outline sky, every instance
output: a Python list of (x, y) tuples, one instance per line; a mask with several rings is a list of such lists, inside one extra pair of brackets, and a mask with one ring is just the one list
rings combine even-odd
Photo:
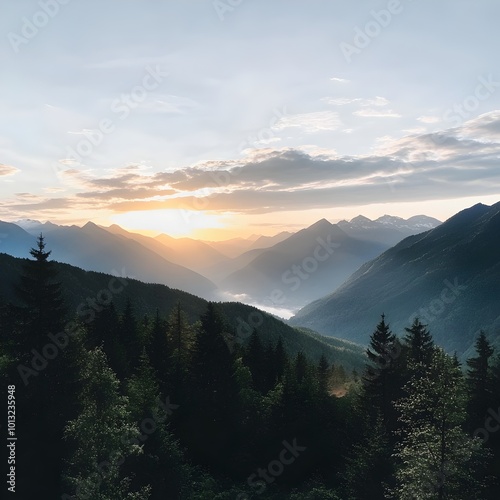
[(422, 213), (442, 220), (475, 203), (491, 204), (500, 200), (500, 71), (498, 66), (500, 2), (496, 0), (388, 0), (378, 1), (274, 0), (194, 0), (190, 1), (78, 0), (6, 1), (2, 3), (0, 21), (0, 220), (13, 221), (25, 218), (80, 225), (89, 220), (105, 225), (116, 223), (128, 229), (216, 239), (256, 233), (267, 234), (304, 227), (323, 217), (333, 222), (362, 214), (373, 219), (387, 213), (405, 218)]

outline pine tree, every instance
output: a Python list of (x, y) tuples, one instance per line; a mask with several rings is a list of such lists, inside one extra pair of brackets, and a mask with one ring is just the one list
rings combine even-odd
[(251, 335), (247, 346), (243, 351), (243, 362), (250, 370), (252, 377), (252, 384), (254, 389), (264, 394), (268, 390), (266, 380), (265, 352), (258, 333), (256, 329), (254, 329)]
[(401, 347), (395, 336), (391, 331), (389, 326), (385, 321), (385, 316), (383, 313), (381, 319), (375, 331), (371, 336), (369, 346), (366, 352), (370, 364), (366, 367), (363, 379), (367, 408), (371, 408), (371, 413), (373, 418), (377, 418), (378, 411), (388, 429), (393, 430), (393, 423), (395, 419), (392, 403), (399, 393), (399, 389), (398, 385), (399, 379), (395, 375), (395, 369), (394, 360), (398, 357)]
[(120, 339), (125, 349), (126, 357), (128, 364), (128, 374), (132, 373), (138, 365), (140, 355), (143, 347), (143, 343), (140, 337), (139, 330), (131, 301), (127, 298), (125, 309), (120, 321)]
[[(139, 359), (139, 367), (127, 383), (127, 392), (129, 396), (129, 406), (132, 419), (139, 427), (141, 434), (139, 440), (143, 448), (143, 453), (132, 457), (125, 464), (124, 468), (130, 475), (135, 474), (132, 484), (132, 489), (139, 489), (149, 484), (151, 488), (151, 500), (168, 498), (173, 499), (179, 499), (187, 497), (190, 491), (191, 475), (191, 469), (185, 462), (179, 443), (174, 437), (169, 428), (169, 420), (170, 408), (162, 408), (164, 399), (170, 404), (170, 398), (161, 395), (158, 380), (145, 349)], [(171, 404), (174, 408), (178, 405)]]
[(154, 321), (153, 322), (147, 349), (148, 356), (151, 361), (151, 364), (158, 377), (161, 393), (165, 395), (169, 392), (167, 383), (170, 367), (170, 350), (167, 335), (167, 327), (166, 322), (161, 319), (157, 308)]
[(465, 385), (461, 371), (454, 365), (453, 360), (440, 349), (435, 349), (429, 369), (423, 377), (417, 374), (413, 376), (405, 389), (409, 395), (396, 403), (403, 426), (401, 431), (402, 439), (398, 445), (395, 455), (398, 465), (396, 476), (397, 485), (393, 492), (396, 499), (439, 499), (452, 498), (458, 500), (481, 497), (484, 486), (484, 468), (488, 455), (484, 450), (480, 439), (468, 437), (462, 429), (466, 416), (465, 408), (466, 400)]
[[(235, 424), (234, 417), (238, 407), (237, 395), (239, 391), (234, 376), (234, 361), (225, 339), (228, 325), (215, 303), (210, 302), (207, 307), (207, 311), (201, 316), (201, 327), (198, 333), (194, 349), (191, 369), (192, 381), (191, 400), (190, 405), (192, 414), (197, 416), (194, 427), (190, 427), (188, 434), (192, 445), (199, 457), (204, 463), (221, 464), (230, 465), (230, 454), (227, 450), (231, 447), (231, 430)], [(222, 453), (225, 448), (227, 453)]]
[(233, 369), (233, 359), (223, 336), (227, 326), (223, 316), (214, 303), (209, 303), (206, 311), (201, 318), (201, 328), (197, 336), (193, 356), (192, 372), (197, 390), (211, 407), (208, 412), (218, 411), (221, 415), (226, 413), (226, 409), (230, 403), (226, 398), (231, 391), (229, 382)]
[(186, 386), (188, 370), (195, 346), (195, 335), (194, 328), (190, 325), (186, 315), (181, 306), (180, 302), (178, 302), (168, 318), (167, 336), (171, 353), (170, 359), (171, 363), (172, 385), (174, 389), (173, 395), (182, 403), (181, 398)]
[(424, 370), (430, 364), (433, 354), (434, 344), (431, 333), (428, 330), (426, 326), (422, 324), (418, 318), (415, 318), (411, 328), (404, 328), (407, 333), (404, 339), (405, 344), (408, 350), (408, 363), (415, 369), (419, 368)]
[(469, 398), (468, 405), (469, 425), (471, 430), (475, 430), (479, 427), (483, 427), (488, 408), (494, 405), (492, 391), (492, 375), (490, 365), (490, 361), (495, 351), (487, 339), (485, 332), (481, 331), (475, 345), (477, 356), (467, 360), (468, 371), (467, 372), (467, 382)]
[(95, 319), (88, 326), (88, 347), (91, 349), (102, 346), (103, 350), (106, 355), (110, 367), (116, 374), (120, 380), (124, 380), (129, 371), (127, 355), (126, 350), (121, 338), (120, 331), (120, 320), (112, 301), (109, 306), (101, 308), (103, 309), (96, 312)]
[(320, 396), (324, 396), (329, 394), (329, 383), (331, 370), (330, 365), (327, 359), (324, 354), (322, 354), (319, 361), (317, 368), (317, 372), (318, 386)]
[(294, 368), (296, 381), (299, 386), (303, 384), (305, 380), (308, 373), (309, 368), (308, 364), (307, 359), (303, 351), (299, 351), (296, 356), (294, 363)]
[(25, 357), (33, 348), (40, 347), (47, 342), (46, 336), (50, 333), (57, 333), (62, 330), (67, 310), (64, 304), (62, 286), (57, 280), (57, 271), (49, 258), (51, 251), (45, 251), (45, 243), (44, 238), (42, 234), (38, 237), (36, 248), (30, 249), (30, 255), (34, 258), (25, 262), (19, 284), (16, 288), (17, 293), (24, 305), (22, 310), (25, 330), (22, 337), (18, 339), (17, 345), (20, 357)]
[(275, 346), (269, 345), (267, 349), (265, 358), (268, 369), (267, 370), (267, 385), (269, 391), (278, 383), (282, 382), (289, 365), (288, 356), (285, 349), (282, 337), (280, 336)]
[(13, 362), (9, 368), (9, 383), (17, 383), (16, 404), (18, 417), (19, 441), (17, 449), (18, 471), (20, 475), (31, 473), (32, 480), (19, 484), (18, 492), (21, 496), (40, 495), (50, 497), (57, 495), (60, 489), (59, 471), (64, 451), (61, 441), (65, 420), (73, 415), (74, 407), (73, 376), (79, 377), (77, 373), (66, 373), (67, 367), (72, 365), (70, 351), (77, 343), (63, 334), (67, 310), (64, 304), (62, 287), (57, 278), (58, 273), (50, 259), (51, 252), (45, 250), (45, 239), (40, 234), (35, 248), (30, 249), (31, 259), (26, 261), (16, 291), (23, 305), (18, 309), (14, 317), (19, 319), (19, 325), (10, 324), (13, 329), (9, 350)]

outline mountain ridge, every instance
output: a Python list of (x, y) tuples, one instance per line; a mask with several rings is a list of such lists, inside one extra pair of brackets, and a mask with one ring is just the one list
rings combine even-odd
[[(408, 237), (376, 258), (364, 264), (338, 289), (303, 308), (290, 320), (291, 324), (309, 327), (324, 334), (329, 334), (366, 344), (373, 325), (379, 315), (384, 311), (395, 329), (400, 333), (410, 325), (412, 317), (421, 314), (423, 322), (427, 322), (438, 343), (452, 351), (456, 350), (461, 354), (469, 351), (474, 336), (480, 328), (488, 329), (493, 337), (500, 335), (500, 296), (495, 285), (500, 279), (500, 258), (496, 249), (500, 243), (500, 202), (490, 207), (479, 204), (459, 212), (437, 227), (421, 234)], [(453, 300), (448, 305), (441, 296)], [(452, 334), (453, 329), (461, 334)]]

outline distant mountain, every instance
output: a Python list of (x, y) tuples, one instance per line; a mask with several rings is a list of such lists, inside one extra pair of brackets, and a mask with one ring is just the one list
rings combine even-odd
[(165, 234), (162, 234), (154, 238), (164, 245), (173, 250), (170, 260), (178, 264), (193, 270), (204, 275), (204, 270), (210, 267), (226, 261), (228, 257), (205, 242), (189, 238), (174, 238)]
[[(107, 274), (84, 270), (67, 264), (56, 263), (59, 280), (62, 284), (66, 302), (70, 315), (80, 315), (88, 319), (92, 310), (96, 310), (101, 307), (99, 297), (108, 298), (102, 291), (115, 290), (112, 298), (119, 312), (124, 310), (127, 299), (132, 301), (137, 319), (147, 314), (151, 318), (155, 315), (157, 309), (163, 317), (167, 316), (179, 302), (191, 322), (198, 320), (201, 314), (206, 310), (207, 304), (205, 300), (185, 292), (157, 284), (146, 284), (134, 279)], [(249, 324), (256, 326), (264, 343), (275, 343), (282, 336), (285, 349), (294, 357), (300, 350), (317, 362), (323, 353), (332, 364), (343, 365), (347, 370), (361, 369), (365, 361), (363, 348), (355, 344), (337, 339), (325, 338), (312, 331), (300, 330), (293, 328), (272, 316), (253, 307), (238, 303), (219, 303), (230, 324), (236, 329), (238, 337), (234, 340), (246, 345), (252, 329)], [(0, 302), (18, 302), (13, 288), (18, 282), (24, 260), (0, 253)]]
[(394, 332), (401, 334), (417, 314), (428, 325), (437, 343), (451, 352), (469, 353), (477, 331), (482, 327), (500, 345), (500, 206), (498, 202), (491, 207), (479, 204), (457, 214), (436, 228), (415, 236), (410, 236), (378, 257), (362, 266), (339, 288), (329, 295), (310, 304), (299, 311), (289, 323), (312, 328), (319, 332), (366, 344), (382, 312), (386, 314)]
[(337, 287), (356, 269), (363, 263), (381, 253), (387, 247), (381, 244), (352, 238), (336, 225), (323, 219), (261, 252), (242, 268), (232, 273), (220, 283), (220, 288), (236, 294), (245, 294), (248, 298), (248, 302), (254, 302), (266, 306), (276, 306), (289, 309), (297, 308)]
[(229, 258), (202, 241), (195, 240), (190, 238), (174, 238), (165, 234), (161, 234), (155, 237), (149, 237), (136, 233), (127, 231), (116, 224), (108, 227), (102, 227), (109, 232), (135, 241), (173, 263), (190, 269), (210, 279), (204, 272), (205, 269), (219, 264), (228, 260)]
[(236, 257), (250, 249), (250, 248), (255, 240), (258, 239), (258, 236), (254, 235), (250, 238), (242, 238), (240, 237), (227, 240), (215, 241), (205, 241), (205, 243), (209, 245), (213, 248), (222, 253), (228, 257), (232, 258)]
[(224, 280), (233, 273), (243, 268), (247, 265), (259, 255), (265, 252), (267, 248), (256, 248), (244, 252), (232, 258), (228, 258), (224, 261), (213, 264), (213, 265), (203, 269), (203, 274), (210, 279), (220, 287), (224, 287)]
[(223, 286), (224, 280), (231, 274), (243, 268), (264, 251), (275, 244), (281, 242), (292, 234), (288, 232), (282, 232), (274, 236), (260, 236), (253, 238), (253, 242), (246, 251), (234, 252), (232, 258), (227, 258), (200, 269), (201, 274), (206, 276), (219, 286)]
[(273, 236), (260, 236), (256, 238), (248, 250), (260, 249), (269, 248), (278, 243), (290, 237), (293, 233), (287, 231), (283, 231)]
[(8, 254), (17, 257), (25, 257), (29, 255), (30, 248), (34, 246), (35, 240), (32, 235), (17, 225), (16, 224), (0, 221), (0, 252)]
[(336, 224), (349, 235), (356, 238), (385, 244), (388, 248), (398, 243), (403, 239), (411, 235), (418, 234), (438, 226), (442, 223), (434, 218), (423, 215), (414, 216), (408, 219), (404, 219), (396, 216), (385, 215), (375, 220), (360, 215), (348, 221), (344, 220)]
[(28, 257), (30, 248), (35, 245), (35, 235), (43, 232), (48, 246), (53, 252), (51, 258), (89, 270), (111, 273), (114, 269), (118, 272), (125, 268), (127, 274), (146, 282), (163, 284), (199, 295), (206, 298), (214, 298), (216, 285), (203, 276), (191, 270), (173, 263), (133, 239), (125, 238), (121, 235), (111, 233), (90, 222), (81, 228), (76, 226), (59, 226), (50, 223), (42, 224), (30, 224), (28, 230), (31, 234), (13, 224), (0, 223), (0, 233), (7, 234), (4, 247), (0, 250), (18, 257)]

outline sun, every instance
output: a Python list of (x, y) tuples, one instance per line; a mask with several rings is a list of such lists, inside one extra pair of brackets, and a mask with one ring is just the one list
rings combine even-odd
[(220, 229), (226, 227), (220, 215), (211, 214), (201, 211), (177, 209), (170, 209), (168, 210), (134, 211), (116, 215), (111, 217), (112, 222), (117, 224), (127, 230), (136, 231), (142, 231), (164, 233), (174, 237), (188, 237), (193, 235), (196, 231), (201, 230)]

